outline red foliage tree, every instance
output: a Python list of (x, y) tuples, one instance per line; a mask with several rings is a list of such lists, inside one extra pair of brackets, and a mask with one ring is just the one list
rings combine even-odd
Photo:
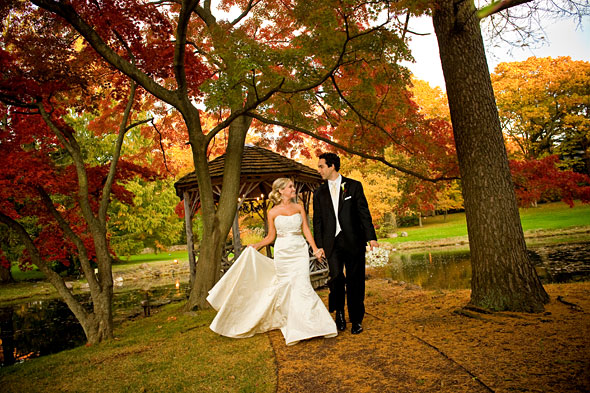
[(584, 203), (590, 203), (590, 177), (584, 174), (574, 172), (571, 170), (562, 170), (558, 168), (559, 158), (556, 154), (537, 160), (510, 160), (510, 166), (514, 183), (519, 206), (536, 206), (537, 202), (544, 200), (561, 200), (571, 206), (574, 206), (574, 200), (580, 200)]
[[(77, 47), (71, 33), (58, 21), (41, 12), (29, 10), (14, 14), (13, 23), (5, 34), (6, 49), (0, 50), (1, 75), (0, 80), (0, 118), (4, 119), (0, 132), (0, 166), (5, 169), (0, 173), (0, 221), (18, 235), (26, 248), (23, 263), (35, 263), (56, 288), (82, 325), (90, 344), (112, 337), (112, 270), (106, 227), (108, 203), (113, 197), (130, 202), (130, 196), (121, 183), (134, 176), (153, 177), (154, 172), (133, 163), (119, 160), (124, 137), (128, 130), (147, 121), (130, 122), (133, 108), (141, 109), (135, 99), (142, 94), (99, 62), (93, 51)], [(100, 126), (100, 115), (95, 119), (101, 135), (115, 134), (117, 139), (109, 159), (97, 164), (88, 160), (76, 131), (69, 123), (87, 113), (94, 114), (103, 111), (109, 113)], [(67, 288), (63, 279), (50, 266), (51, 262), (70, 263), (72, 257), (77, 258), (88, 282), (93, 302), (93, 311), (87, 311)], [(30, 25), (53, 32), (53, 39), (46, 37), (43, 46), (32, 38), (39, 32), (22, 26)], [(34, 229), (30, 230), (21, 220), (27, 216), (35, 219)], [(100, 71), (113, 77), (106, 80), (100, 78)], [(94, 270), (91, 261), (98, 265), (98, 274)]]

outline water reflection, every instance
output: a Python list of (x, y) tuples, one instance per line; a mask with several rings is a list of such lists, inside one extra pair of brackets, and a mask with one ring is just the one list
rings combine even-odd
[(53, 353), (80, 345), (85, 342), (85, 336), (82, 328), (64, 302), (57, 301), (38, 301), (0, 309), (0, 337), (1, 341), (0, 364), (7, 365), (28, 359)]
[[(27, 303), (0, 309), (0, 365), (6, 365), (85, 344), (85, 337), (80, 326), (65, 304), (58, 300)], [(390, 263), (382, 268), (374, 269), (372, 274), (418, 285), (425, 289), (441, 289), (445, 290), (470, 288), (471, 270), (469, 251), (452, 252), (430, 252), (403, 254), (396, 252), (390, 253)], [(564, 282), (590, 279), (590, 242), (565, 245), (554, 245), (534, 248), (529, 253), (543, 282)], [(118, 322), (131, 316), (143, 314), (142, 302), (145, 298), (146, 290), (138, 289), (114, 294), (114, 319)], [(186, 299), (187, 285), (175, 277), (171, 284), (149, 289), (149, 301), (151, 307), (174, 301)]]
[[(425, 289), (465, 289), (470, 288), (471, 272), (470, 251), (451, 251), (449, 252), (426, 252), (410, 254), (403, 254), (395, 251), (390, 254), (390, 262), (387, 266), (375, 269), (375, 275), (418, 285)], [(543, 283), (582, 281), (590, 279), (590, 242), (556, 245), (537, 247), (529, 250), (529, 255)]]
[(433, 253), (404, 254), (396, 253), (390, 254), (390, 264), (384, 268), (384, 273), (386, 277), (399, 281), (409, 282), (418, 285), (426, 289), (458, 289), (470, 287), (471, 269), (469, 251), (463, 252)]
[[(59, 300), (43, 300), (0, 308), (0, 366), (4, 366), (83, 345), (86, 339), (82, 328), (65, 303)], [(144, 290), (133, 290), (114, 294), (113, 303), (113, 311), (115, 324), (131, 316), (139, 315), (143, 313), (141, 302), (148, 293), (151, 307), (186, 299), (186, 284), (178, 283), (178, 285), (170, 285)], [(81, 296), (80, 300), (88, 299), (88, 296)], [(91, 309), (91, 304), (87, 302), (85, 306)]]

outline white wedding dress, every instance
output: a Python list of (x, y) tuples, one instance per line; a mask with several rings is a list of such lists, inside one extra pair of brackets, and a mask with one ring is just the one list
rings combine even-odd
[(261, 254), (251, 247), (247, 247), (227, 272), (210, 291), (207, 300), (218, 312), (210, 327), (214, 332), (224, 336), (236, 338), (250, 337), (255, 334), (275, 329), (281, 329), (287, 345), (292, 345), (301, 340), (319, 336), (332, 337), (338, 335), (335, 323), (322, 301), (311, 286), (309, 275), (309, 260), (307, 243), (301, 233), (302, 218), (300, 213), (289, 216), (277, 216), (274, 221), (277, 232), (274, 250), (274, 260)]

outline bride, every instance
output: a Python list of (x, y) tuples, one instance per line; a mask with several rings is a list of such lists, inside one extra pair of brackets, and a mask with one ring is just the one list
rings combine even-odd
[[(214, 332), (224, 336), (236, 338), (250, 337), (257, 333), (280, 329), (288, 345), (293, 345), (302, 340), (318, 336), (333, 337), (337, 335), (336, 326), (328, 311), (311, 285), (309, 275), (309, 262), (307, 241), (311, 246), (315, 256), (321, 258), (323, 251), (318, 249), (309, 228), (305, 212), (302, 206), (294, 202), (296, 192), (293, 182), (286, 178), (280, 178), (274, 181), (269, 198), (275, 205), (268, 213), (268, 234), (262, 241), (248, 246), (227, 272), (210, 291), (207, 300), (218, 312), (210, 327)], [(275, 235), (274, 260), (262, 255), (256, 250), (273, 242)]]

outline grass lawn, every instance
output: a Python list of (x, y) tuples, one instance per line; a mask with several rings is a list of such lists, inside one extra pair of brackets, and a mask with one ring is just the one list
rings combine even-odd
[(208, 327), (216, 312), (211, 310), (183, 313), (178, 304), (163, 307), (157, 314), (126, 323), (115, 331), (116, 340), (89, 347), (83, 346), (0, 369), (2, 392), (98, 392), (102, 393), (117, 392), (274, 392), (277, 381), (273, 352), (267, 335), (259, 335), (243, 340), (226, 338), (213, 333)]
[[(119, 262), (113, 263), (112, 272), (122, 271), (134, 268), (144, 263), (149, 263), (168, 262), (176, 259), (183, 263), (188, 261), (188, 251), (175, 251), (173, 252), (163, 252), (155, 254), (142, 254), (130, 256), (129, 258), (121, 258)], [(21, 271), (17, 265), (18, 264), (13, 264), (11, 268), (12, 276), (16, 282), (27, 281), (41, 280), (45, 278), (44, 274), (35, 267), (34, 265), (32, 270), (25, 271)]]
[[(537, 208), (520, 208), (521, 221), (524, 231), (561, 229), (571, 227), (590, 226), (590, 205), (578, 203), (571, 209), (567, 204), (560, 202), (539, 205)], [(399, 243), (411, 241), (424, 241), (455, 237), (467, 236), (467, 231), (465, 213), (448, 214), (446, 221), (444, 220), (444, 216), (428, 217), (423, 220), (423, 227), (418, 227), (398, 228), (397, 233), (399, 234), (403, 231), (408, 232), (408, 237), (401, 237), (385, 239), (379, 239), (392, 243)]]
[(181, 263), (185, 263), (188, 262), (188, 251), (175, 251), (173, 252), (163, 252), (155, 254), (142, 254), (130, 256), (128, 259), (123, 259), (119, 262), (113, 264), (113, 272), (122, 271), (138, 267), (140, 265), (147, 263), (157, 265), (161, 262), (166, 263), (172, 261), (177, 260)]
[(121, 263), (118, 263), (119, 266), (126, 265), (133, 265), (152, 262), (157, 261), (170, 261), (175, 259), (182, 260), (188, 260), (188, 251), (175, 251), (173, 252), (162, 252), (155, 254), (145, 254), (133, 255), (128, 258), (121, 257)]

